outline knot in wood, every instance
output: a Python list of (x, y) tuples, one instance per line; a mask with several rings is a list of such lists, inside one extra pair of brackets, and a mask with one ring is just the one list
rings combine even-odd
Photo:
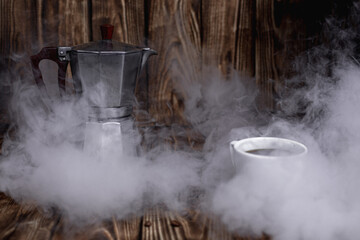
[(181, 225), (179, 221), (175, 220), (171, 220), (171, 222), (170, 222), (173, 227), (180, 227)]

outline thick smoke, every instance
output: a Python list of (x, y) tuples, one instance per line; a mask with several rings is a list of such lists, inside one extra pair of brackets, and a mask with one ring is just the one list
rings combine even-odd
[[(258, 235), (264, 232), (276, 239), (355, 239), (360, 233), (358, 225), (360, 217), (360, 194), (358, 190), (360, 182), (360, 149), (357, 145), (360, 139), (360, 114), (358, 110), (360, 83), (360, 68), (355, 57), (356, 44), (353, 40), (358, 38), (358, 29), (341, 30), (341, 34), (334, 34), (331, 29), (339, 30), (336, 20), (329, 20), (326, 35), (331, 41), (304, 54), (294, 64), (295, 70), (301, 73), (286, 81), (290, 83), (304, 83), (302, 88), (292, 89), (279, 103), (283, 112), (272, 116), (260, 114), (255, 105), (256, 92), (254, 86), (249, 86), (249, 80), (233, 74), (232, 78), (225, 80), (215, 68), (204, 67), (201, 81), (192, 82), (187, 79), (178, 79), (175, 85), (181, 86), (186, 95), (185, 114), (193, 129), (206, 137), (202, 151), (176, 151), (166, 144), (135, 154), (133, 150), (140, 149), (141, 135), (132, 127), (128, 136), (122, 139), (123, 150), (116, 141), (111, 142), (101, 150), (96, 148), (83, 151), (88, 108), (85, 100), (69, 96), (64, 99), (50, 98), (40, 94), (36, 86), (13, 81), (13, 100), (11, 104), (11, 116), (14, 123), (3, 146), (3, 155), (0, 161), (0, 191), (4, 191), (19, 201), (34, 201), (46, 209), (56, 207), (71, 219), (88, 221), (96, 217), (105, 218), (115, 215), (121, 218), (131, 213), (141, 213), (142, 209), (163, 203), (173, 210), (188, 207), (192, 199), (200, 199), (203, 211), (216, 213), (231, 230), (241, 233)], [(233, 140), (257, 136), (274, 136), (297, 140), (308, 146), (309, 153), (303, 160), (300, 168), (289, 163), (286, 169), (274, 169), (251, 180), (245, 175), (236, 174), (230, 160), (229, 143)], [(102, 136), (105, 131), (95, 128), (92, 136)], [(353, 17), (360, 12), (355, 4)], [(156, 138), (145, 131), (147, 139)]]
[[(321, 118), (317, 124), (318, 129), (308, 128), (306, 124), (299, 123), (295, 124), (281, 120), (277, 120), (268, 127), (259, 130), (262, 136), (278, 136), (297, 140), (307, 145), (310, 153), (304, 158), (302, 168), (288, 168), (285, 173), (273, 174), (278, 170), (275, 166), (267, 173), (258, 176), (258, 178), (249, 180), (244, 175), (237, 175), (229, 181), (220, 185), (217, 189), (213, 201), (213, 206), (216, 212), (221, 215), (224, 221), (231, 229), (255, 234), (268, 233), (276, 239), (352, 239), (359, 234), (359, 230), (356, 226), (360, 217), (360, 195), (358, 189), (360, 182), (359, 172), (360, 168), (358, 143), (360, 128), (357, 107), (359, 96), (357, 92), (360, 86), (360, 68), (348, 62), (348, 66), (336, 70), (335, 76), (338, 78), (334, 93), (327, 98), (328, 103), (326, 117)], [(249, 130), (243, 128), (232, 131), (242, 135)]]
[[(275, 239), (354, 239), (360, 234), (360, 230), (357, 226), (360, 218), (360, 194), (358, 190), (360, 182), (359, 139), (360, 127), (358, 103), (360, 99), (358, 92), (360, 85), (360, 68), (355, 55), (356, 44), (354, 40), (359, 38), (358, 24), (354, 24), (355, 28), (342, 29), (337, 37), (332, 30), (327, 33), (331, 40), (328, 46), (321, 46), (311, 50), (299, 59), (296, 66), (303, 72), (287, 82), (304, 82), (304, 87), (290, 91), (289, 97), (284, 99), (281, 103), (284, 114), (280, 114), (266, 127), (256, 127), (259, 132), (256, 136), (275, 136), (298, 140), (308, 146), (308, 155), (302, 159), (302, 166), (289, 168), (279, 170), (275, 164), (267, 173), (262, 172), (256, 179), (250, 179), (244, 174), (238, 174), (230, 180), (219, 185), (215, 192), (212, 204), (215, 212), (222, 216), (223, 221), (233, 230), (258, 235), (264, 232), (271, 235)], [(232, 139), (242, 138), (249, 132), (248, 128), (232, 129)], [(328, 27), (339, 31), (336, 20), (328, 20)], [(302, 116), (301, 120), (294, 121), (293, 117), (296, 113)], [(354, 11), (358, 13), (359, 9), (355, 6)], [(285, 118), (279, 116), (289, 116)]]
[[(166, 151), (161, 151), (154, 149), (145, 155), (136, 153), (139, 147), (141, 138), (131, 121), (124, 125), (126, 132), (122, 137), (122, 142), (118, 141), (118, 135), (114, 134), (117, 125), (104, 127), (98, 124), (88, 122), (88, 105), (86, 99), (78, 99), (71, 95), (60, 98), (58, 94), (53, 97), (48, 96), (40, 91), (34, 84), (28, 84), (18, 81), (14, 81), (10, 113), (13, 123), (8, 135), (3, 144), (3, 154), (0, 164), (0, 189), (19, 201), (33, 201), (46, 209), (59, 208), (65, 216), (77, 221), (86, 222), (99, 218), (106, 218), (115, 215), (123, 217), (131, 213), (140, 213), (144, 207), (164, 203), (171, 208), (180, 209), (190, 196), (189, 186), (199, 185), (199, 177), (197, 173), (200, 165), (185, 153), (176, 153), (168, 146)], [(106, 143), (101, 145), (102, 141)]]

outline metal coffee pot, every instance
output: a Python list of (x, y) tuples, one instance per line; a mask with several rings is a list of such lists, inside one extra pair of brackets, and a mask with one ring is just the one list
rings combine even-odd
[(58, 84), (61, 96), (65, 91), (65, 84), (66, 70), (69, 62), (70, 62), (73, 79), (74, 90), (77, 95), (85, 99), (88, 107), (87, 114), (88, 119), (84, 124), (84, 137), (83, 144), (85, 152), (100, 159), (105, 158), (110, 153), (133, 155), (136, 150), (136, 146), (130, 141), (136, 139), (136, 131), (132, 128), (133, 121), (131, 115), (133, 106), (134, 92), (137, 79), (140, 73), (147, 61), (148, 57), (158, 53), (150, 48), (136, 46), (111, 40), (114, 26), (107, 24), (101, 26), (102, 40), (97, 42), (92, 42), (72, 47), (44, 47), (37, 55), (31, 56), (32, 67), (36, 83), (40, 89), (46, 89), (39, 67), (40, 60), (48, 59), (57, 63), (59, 68), (58, 73)]
[(55, 61), (59, 65), (58, 78), (58, 83), (61, 95), (65, 90), (65, 78), (67, 65), (70, 62), (75, 93), (86, 98), (90, 107), (89, 114), (89, 118), (98, 121), (123, 118), (129, 116), (132, 112), (132, 106), (136, 81), (149, 56), (157, 54), (157, 52), (149, 48), (136, 46), (111, 40), (114, 26), (107, 24), (101, 26), (102, 40), (88, 43), (71, 47), (44, 47), (37, 55), (31, 56), (32, 65), (36, 83), (40, 88), (45, 87), (39, 67), (40, 60), (47, 59)]

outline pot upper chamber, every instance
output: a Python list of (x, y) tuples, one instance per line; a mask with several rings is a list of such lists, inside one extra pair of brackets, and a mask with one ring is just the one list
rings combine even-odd
[(101, 26), (103, 40), (88, 43), (72, 47), (60, 47), (58, 51), (60, 59), (66, 60), (70, 60), (71, 68), (73, 76), (75, 92), (85, 97), (91, 107), (90, 114), (90, 118), (103, 119), (114, 119), (129, 116), (132, 112), (132, 108), (134, 97), (134, 92), (137, 79), (149, 56), (157, 53), (149, 48), (140, 47), (111, 40), (113, 30), (113, 26), (107, 24)]

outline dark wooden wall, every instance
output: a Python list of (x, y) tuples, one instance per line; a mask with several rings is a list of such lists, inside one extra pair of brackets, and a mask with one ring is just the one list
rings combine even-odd
[(290, 64), (296, 55), (317, 44), (323, 19), (332, 11), (334, 4), (342, 1), (328, 0), (57, 0), (0, 0), (0, 49), (2, 69), (20, 69), (28, 66), (28, 56), (37, 53), (43, 46), (74, 45), (100, 39), (99, 26), (104, 23), (115, 24), (114, 40), (149, 46), (158, 51), (159, 55), (151, 59), (145, 77), (147, 82), (143, 88), (147, 91), (147, 108), (156, 120), (168, 123), (176, 121), (181, 122), (184, 96), (178, 83), (184, 78), (190, 81), (202, 81), (202, 69), (207, 65), (220, 70), (226, 78), (235, 72), (252, 77), (260, 90), (259, 104), (268, 109), (275, 109), (275, 99), (285, 84), (284, 80), (291, 72)]

